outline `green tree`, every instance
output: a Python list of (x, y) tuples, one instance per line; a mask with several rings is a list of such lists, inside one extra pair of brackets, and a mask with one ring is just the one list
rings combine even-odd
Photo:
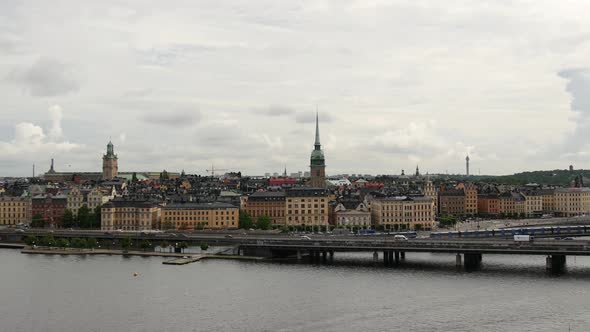
[(134, 183), (138, 182), (138, 180), (136, 172), (133, 172), (131, 182)]
[(70, 228), (74, 226), (75, 217), (74, 217), (73, 213), (70, 209), (66, 209), (62, 218), (61, 222), (61, 226), (64, 228)]
[(88, 238), (86, 242), (87, 242), (86, 245), (88, 248), (94, 248), (98, 247), (98, 241), (94, 238)]
[(162, 249), (166, 249), (167, 251), (167, 249), (170, 245), (168, 241), (165, 240), (160, 243), (160, 248)]
[(81, 228), (86, 228), (84, 229), (90, 228), (91, 225), (90, 220), (90, 211), (86, 205), (83, 205), (78, 211), (77, 217), (78, 221), (78, 225), (79, 224)]
[(203, 242), (200, 245), (201, 250), (206, 251), (208, 250), (209, 246), (207, 243)]
[(101, 248), (106, 248), (110, 249), (112, 246), (112, 241), (106, 239), (102, 239), (104, 240), (101, 240), (99, 244)]
[(451, 215), (443, 215), (442, 217), (441, 215), (440, 221), (439, 221), (442, 226), (449, 227), (453, 227), (455, 226), (457, 222), (457, 218), (455, 216)]
[(87, 247), (87, 242), (85, 239), (77, 238), (73, 238), (70, 243), (72, 247), (77, 248), (83, 248)]
[(61, 238), (56, 241), (56, 246), (62, 248), (70, 247), (69, 246), (70, 244), (68, 240), (64, 238)]
[(254, 227), (254, 223), (249, 213), (245, 212), (240, 212), (239, 219), (239, 228), (244, 229), (249, 229)]
[(101, 224), (101, 206), (99, 205), (94, 209), (94, 213), (92, 214), (93, 218), (92, 220), (93, 220), (90, 226), (92, 226), (89, 228), (100, 228)]
[(38, 214), (36, 214), (32, 217), (31, 226), (33, 228), (42, 228), (46, 225), (42, 216)]
[(184, 249), (188, 248), (188, 246), (186, 242), (180, 242), (179, 244), (178, 242), (177, 248), (180, 248), (182, 253), (183, 251), (184, 253)]
[(421, 231), (422, 229), (422, 224), (416, 224), (414, 228), (416, 232), (417, 231)]
[(266, 215), (262, 215), (258, 217), (256, 223), (256, 228), (263, 230), (267, 230), (270, 229), (272, 224), (271, 223), (270, 217)]
[(144, 251), (149, 248), (151, 247), (151, 243), (147, 240), (142, 240), (140, 243), (140, 248)]
[(24, 240), (27, 245), (34, 245), (39, 243), (38, 237), (30, 235), (26, 237), (25, 240)]
[(49, 246), (51, 247), (56, 245), (56, 242), (53, 236), (51, 235), (45, 235), (39, 242), (41, 243), (39, 244), (45, 246)]
[(121, 245), (124, 250), (128, 250), (132, 245), (133, 244), (131, 239), (129, 237), (122, 240)]
[(168, 221), (167, 221), (162, 224), (162, 228), (163, 230), (167, 230), (174, 229), (174, 226), (172, 222)]

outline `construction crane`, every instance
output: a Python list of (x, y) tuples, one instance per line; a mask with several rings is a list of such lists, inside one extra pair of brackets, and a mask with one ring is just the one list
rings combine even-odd
[(212, 164), (211, 169), (207, 169), (206, 171), (212, 175), (210, 176), (215, 176), (215, 171), (230, 171), (227, 169), (223, 169), (215, 168)]

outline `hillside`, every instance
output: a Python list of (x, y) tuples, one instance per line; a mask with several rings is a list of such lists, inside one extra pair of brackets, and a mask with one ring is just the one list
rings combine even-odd
[[(546, 185), (559, 185), (568, 186), (577, 175), (582, 175), (583, 177), (590, 178), (590, 170), (575, 170), (571, 172), (568, 170), (552, 170), (548, 171), (533, 171), (517, 173), (512, 175), (498, 176), (483, 176), (477, 177), (477, 181), (490, 182), (501, 184), (522, 185), (530, 183), (534, 183)], [(590, 183), (586, 183), (585, 185), (590, 185)]]

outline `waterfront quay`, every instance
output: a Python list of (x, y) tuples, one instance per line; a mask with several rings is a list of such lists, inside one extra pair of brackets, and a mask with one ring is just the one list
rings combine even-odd
[[(367, 256), (376, 262), (381, 261), (387, 266), (402, 264), (404, 260), (411, 259), (411, 253), (438, 253), (454, 255), (454, 262), (458, 267), (479, 268), (486, 255), (521, 255), (546, 256), (546, 270), (557, 271), (564, 270), (568, 256), (590, 256), (590, 242), (582, 239), (572, 240), (562, 240), (537, 238), (528, 242), (516, 242), (512, 239), (501, 238), (457, 239), (442, 239), (420, 238), (396, 241), (394, 237), (385, 235), (377, 236), (339, 236), (313, 235), (303, 237), (278, 234), (197, 233), (123, 234), (81, 231), (62, 231), (50, 233), (43, 231), (29, 231), (25, 233), (6, 233), (9, 231), (0, 231), (3, 241), (10, 240), (16, 241), (28, 235), (43, 236), (48, 233), (55, 237), (89, 237), (119, 241), (126, 238), (155, 241), (161, 240), (170, 241), (183, 241), (190, 244), (207, 243), (213, 246), (232, 246), (229, 256), (269, 258), (270, 259), (309, 259), (313, 261), (328, 261), (340, 252), (368, 252)], [(150, 251), (137, 251), (139, 255), (158, 255), (161, 253)], [(105, 254), (113, 253), (124, 254), (124, 251), (104, 250)], [(82, 253), (104, 253), (99, 250), (90, 251), (83, 249)], [(172, 257), (181, 257), (186, 255), (177, 251)], [(77, 253), (68, 249), (64, 253)], [(60, 253), (54, 249), (49, 253)]]

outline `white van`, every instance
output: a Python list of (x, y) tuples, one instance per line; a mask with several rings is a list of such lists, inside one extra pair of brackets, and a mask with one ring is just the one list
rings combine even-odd
[(514, 235), (514, 241), (517, 242), (529, 242), (533, 241), (534, 237), (529, 235)]

